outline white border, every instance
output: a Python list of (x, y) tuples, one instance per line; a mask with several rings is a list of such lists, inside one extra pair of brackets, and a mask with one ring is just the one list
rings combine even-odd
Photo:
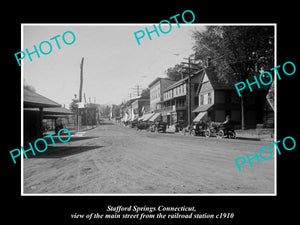
[[(21, 64), (21, 146), (24, 146), (24, 126), (23, 128), (24, 122), (24, 103), (23, 98), (24, 88), (24, 78), (23, 71), (24, 73), (23, 66), (24, 64), (22, 59)], [(21, 195), (27, 195), (25, 194), (24, 193), (24, 185), (23, 180), (24, 182), (24, 178), (23, 161), (24, 163), (23, 151), (21, 151), (21, 188)], [(23, 32), (24, 32), (23, 28), (23, 24), (21, 24), (21, 50), (25, 49), (24, 48), (24, 37)]]
[[(66, 193), (62, 194), (58, 193), (50, 193), (46, 194), (42, 193), (24, 193), (23, 184), (24, 178), (23, 161), (24, 163), (23, 151), (21, 154), (21, 196), (277, 196), (277, 153), (276, 149), (274, 144), (274, 152), (276, 152), (274, 155), (274, 193), (223, 193), (213, 194), (215, 193), (207, 194), (143, 194), (116, 194), (76, 193)], [(101, 24), (97, 23), (93, 24), (89, 23), (71, 23), (65, 24), (57, 23), (21, 23), (21, 52), (24, 48), (24, 42), (23, 27), (27, 25), (34, 26), (142, 26), (154, 25), (150, 23), (131, 23), (127, 24), (111, 23), (105, 23)], [(180, 26), (213, 26), (211, 25), (218, 26), (274, 26), (274, 68), (277, 64), (277, 23), (202, 23), (193, 23), (191, 24), (180, 24)], [(21, 61), (21, 143), (24, 147), (23, 130), (23, 83), (24, 79), (23, 70), (23, 61)], [(277, 76), (275, 76), (275, 99), (274, 106), (275, 110), (274, 117), (275, 122), (274, 127), (274, 138), (277, 142)]]

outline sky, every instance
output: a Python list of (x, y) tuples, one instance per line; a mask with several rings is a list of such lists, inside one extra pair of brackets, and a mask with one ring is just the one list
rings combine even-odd
[[(134, 92), (133, 88), (138, 85), (145, 89), (156, 77), (166, 77), (165, 71), (176, 64), (181, 62), (192, 53), (193, 40), (191, 36), (193, 30), (203, 30), (206, 28), (199, 24), (181, 24), (179, 29), (175, 23), (169, 33), (164, 34), (159, 31), (159, 37), (154, 33), (151, 34), (152, 40), (148, 40), (147, 33), (144, 38), (140, 39), (141, 44), (139, 46), (133, 33), (148, 28), (150, 32), (153, 28), (153, 24), (76, 24), (23, 24), (22, 41), (22, 52), (26, 49), (30, 52), (34, 52), (34, 44), (38, 49), (40, 43), (44, 41), (49, 41), (52, 46), (52, 51), (47, 55), (42, 55), (39, 49), (40, 58), (35, 54), (31, 55), (33, 61), (30, 61), (28, 55), (22, 60), (22, 78), (24, 84), (33, 86), (36, 92), (61, 104), (68, 108), (76, 93), (78, 97), (80, 81), (80, 65), (82, 57), (84, 57), (83, 74), (83, 94), (84, 92), (88, 101), (89, 97), (93, 103), (95, 99), (97, 104), (119, 104), (123, 101), (129, 99), (129, 94)], [(76, 38), (73, 44), (68, 45), (63, 42), (62, 35), (67, 31), (72, 31)], [(58, 49), (57, 45), (54, 40), (49, 39), (58, 35), (61, 35), (57, 39), (62, 49)], [(71, 42), (73, 37), (69, 34), (65, 34), (66, 42)], [(41, 49), (45, 52), (49, 51), (47, 44), (43, 44)], [(162, 27), (163, 30), (168, 30), (168, 24), (167, 27)]]

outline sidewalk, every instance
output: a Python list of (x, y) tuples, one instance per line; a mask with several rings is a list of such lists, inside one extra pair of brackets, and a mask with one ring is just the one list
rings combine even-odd
[[(239, 139), (258, 140), (256, 141), (263, 140), (267, 140), (271, 141), (274, 140), (274, 129), (268, 128), (262, 128), (260, 129), (253, 129), (239, 130), (235, 130), (236, 134), (236, 138)], [(175, 132), (175, 128), (171, 126), (165, 131), (168, 133), (172, 133), (180, 135), (189, 135), (189, 133), (188, 132), (184, 133), (183, 131)]]
[(268, 128), (263, 128), (261, 129), (253, 129), (239, 130), (235, 130), (237, 139), (238, 138), (245, 139), (251, 139), (256, 140), (254, 139), (261, 140), (270, 140), (270, 141), (274, 140), (274, 129)]

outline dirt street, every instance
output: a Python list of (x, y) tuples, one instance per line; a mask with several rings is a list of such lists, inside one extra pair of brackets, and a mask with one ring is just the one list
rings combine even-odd
[(247, 163), (241, 167), (242, 171), (238, 171), (234, 158), (247, 155), (254, 156), (253, 151), (257, 151), (264, 146), (269, 146), (270, 142), (237, 139), (235, 140), (186, 136), (175, 134), (156, 134), (112, 124), (106, 124), (85, 132), (82, 137), (72, 137), (69, 143), (57, 143), (57, 147), (49, 146), (47, 151), (24, 160), (24, 194), (31, 193), (66, 193), (123, 194), (178, 194), (241, 193), (274, 193), (274, 157), (267, 161), (261, 160), (260, 164), (253, 160), (253, 168)]

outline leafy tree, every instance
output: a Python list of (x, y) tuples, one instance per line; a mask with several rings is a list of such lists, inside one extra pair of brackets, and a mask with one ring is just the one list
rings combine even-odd
[[(204, 31), (193, 31), (193, 37), (195, 43), (193, 48), (195, 52), (195, 59), (199, 60), (204, 64), (209, 58), (211, 66), (217, 73), (220, 79), (222, 79), (226, 82), (234, 83), (242, 81), (257, 74), (262, 69), (266, 70), (273, 67), (274, 63), (274, 26), (210, 26)], [(242, 130), (245, 126), (244, 109), (244, 97), (242, 92), (241, 100), (242, 122)]]
[(24, 87), (24, 89), (34, 92), (36, 92), (36, 89), (31, 85), (25, 84)]
[(150, 89), (148, 88), (144, 89), (143, 88), (141, 95), (141, 99), (150, 99)]
[[(177, 81), (188, 76), (188, 66), (186, 64), (182, 63), (181, 64), (177, 64), (173, 67), (168, 68), (165, 72), (166, 76), (172, 80)], [(191, 73), (192, 73), (202, 68), (202, 64), (198, 65), (192, 62), (191, 67), (190, 65)]]
[(100, 105), (99, 108), (99, 112), (101, 117), (108, 118), (110, 115), (111, 107), (108, 105)]
[(120, 117), (121, 104), (119, 105), (117, 105), (113, 104), (112, 107), (112, 117), (115, 118)]
[(168, 77), (169, 78), (172, 80), (177, 81), (181, 79), (183, 70), (184, 69), (182, 64), (177, 64), (173, 67), (171, 67), (166, 70), (165, 73)]

